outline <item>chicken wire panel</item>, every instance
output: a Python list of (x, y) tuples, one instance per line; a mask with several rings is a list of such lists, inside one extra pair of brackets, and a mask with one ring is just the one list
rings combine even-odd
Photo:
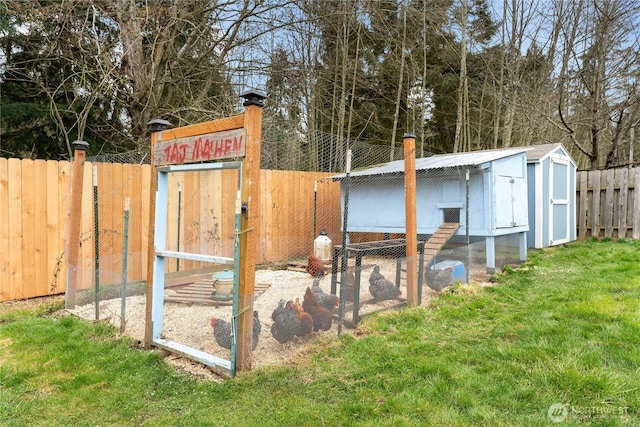
[[(166, 212), (166, 220), (164, 224), (164, 230), (166, 237), (165, 250), (183, 252), (230, 258), (233, 258), (235, 237), (235, 210), (238, 188), (239, 171), (235, 169), (224, 169), (193, 172), (175, 172), (168, 174), (168, 188)], [(175, 259), (166, 261), (165, 273), (183, 272), (197, 269), (194, 261)]]
[[(79, 246), (79, 260), (76, 289), (76, 303), (82, 311), (83, 306), (92, 306), (95, 320), (100, 318), (99, 302), (104, 300), (119, 299), (124, 295), (140, 295), (144, 293), (147, 267), (148, 231), (144, 225), (148, 223), (148, 210), (150, 171), (148, 163), (148, 154), (141, 152), (131, 152), (117, 155), (103, 155), (94, 157), (85, 163), (83, 182), (82, 203), (82, 217), (71, 222), (69, 227), (79, 227), (81, 231)], [(110, 313), (108, 317), (114, 317), (116, 313)]]
[(394, 148), (384, 145), (374, 145), (348, 139), (341, 136), (319, 131), (304, 133), (300, 132), (286, 131), (279, 127), (263, 122), (263, 143), (261, 147), (261, 168), (273, 170), (307, 171), (330, 172), (345, 172), (347, 150), (352, 150), (352, 168), (365, 167), (394, 160), (402, 159), (403, 151), (401, 147)]
[[(346, 268), (341, 265), (333, 267), (336, 292), (344, 279), (345, 321), (358, 323), (358, 316), (389, 306), (395, 306), (407, 299), (407, 261), (404, 245), (393, 246), (394, 238), (406, 243), (407, 211), (404, 166), (400, 165), (401, 172), (360, 174), (351, 177), (341, 173), (334, 178), (341, 182), (342, 227), (347, 227), (345, 250), (341, 247), (337, 248), (334, 257), (346, 253)], [(458, 167), (429, 170), (417, 170), (415, 182), (416, 187), (415, 204), (408, 207), (414, 209), (418, 242), (425, 244), (424, 253), (415, 264), (419, 281), (418, 292), (421, 299), (435, 295), (456, 282), (466, 283), (467, 250), (461, 250), (462, 257), (455, 258), (460, 262), (452, 264), (460, 267), (455, 269), (438, 265), (448, 249), (467, 247), (466, 228), (468, 217), (468, 191), (466, 178), (468, 167)], [(378, 279), (386, 287), (382, 290), (377, 289), (376, 283)], [(358, 169), (366, 172), (378, 165)], [(394, 297), (392, 283), (399, 292)], [(440, 269), (444, 270), (436, 280), (435, 276)], [(476, 206), (482, 207), (476, 199)], [(356, 249), (350, 250), (350, 245)]]
[(164, 277), (165, 283), (162, 331), (162, 338), (230, 360), (231, 329), (227, 328), (225, 347), (221, 348), (214, 342), (212, 318), (220, 319), (219, 324), (232, 324), (233, 279), (234, 269), (233, 261), (236, 235), (235, 226), (235, 211), (239, 174), (238, 169), (225, 169), (191, 172), (176, 172), (168, 174), (168, 184), (165, 227), (165, 249), (171, 252), (208, 255), (222, 259), (219, 263), (204, 262), (167, 256), (164, 261), (165, 271)]

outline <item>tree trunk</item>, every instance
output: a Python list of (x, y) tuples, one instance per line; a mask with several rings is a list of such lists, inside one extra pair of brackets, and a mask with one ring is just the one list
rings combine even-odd
[(461, 21), (460, 66), (460, 73), (458, 91), (457, 117), (453, 153), (464, 151), (468, 143), (467, 139), (468, 133), (468, 97), (467, 66), (466, 62), (467, 52), (466, 48), (467, 36), (466, 30), (467, 20), (467, 0), (462, 0)]
[(390, 154), (390, 161), (395, 161), (394, 157), (397, 135), (401, 100), (403, 89), (403, 84), (405, 61), (406, 33), (407, 35), (406, 14), (406, 7), (403, 7), (403, 33), (402, 44), (400, 52), (400, 68), (397, 88), (397, 92), (394, 116), (392, 135)]

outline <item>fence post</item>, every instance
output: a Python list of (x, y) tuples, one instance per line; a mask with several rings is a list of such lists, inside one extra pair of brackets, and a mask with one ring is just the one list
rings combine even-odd
[(251, 356), (253, 324), (253, 306), (255, 283), (255, 268), (257, 259), (260, 233), (260, 160), (262, 111), (267, 94), (257, 91), (248, 91), (239, 95), (246, 100), (242, 103), (245, 108), (244, 121), (244, 127), (246, 131), (246, 144), (245, 157), (243, 162), (241, 191), (243, 213), (241, 217), (240, 242), (240, 268), (238, 298), (239, 315), (238, 322), (237, 371), (251, 370)]
[(65, 308), (70, 309), (74, 309), (76, 304), (76, 296), (79, 255), (81, 232), (82, 204), (84, 165), (86, 157), (86, 151), (89, 146), (88, 142), (77, 140), (72, 143), (74, 147), (74, 153), (72, 161), (71, 176), (72, 185), (70, 199), (70, 210), (66, 220), (69, 222), (69, 233), (67, 241), (67, 281), (65, 297)]
[(414, 307), (418, 306), (417, 271), (417, 229), (416, 206), (416, 181), (415, 158), (415, 135), (407, 133), (403, 135), (404, 167), (405, 190), (406, 246), (407, 279), (406, 283), (407, 289), (407, 303), (408, 307)]

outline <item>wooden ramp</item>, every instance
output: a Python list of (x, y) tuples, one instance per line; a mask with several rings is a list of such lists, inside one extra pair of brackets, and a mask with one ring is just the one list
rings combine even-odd
[[(218, 306), (232, 305), (232, 299), (216, 299), (212, 297), (213, 283), (213, 279), (202, 279), (183, 287), (171, 289), (175, 292), (173, 295), (167, 295), (164, 299), (165, 302), (172, 302), (176, 303)], [(270, 286), (269, 284), (254, 283), (254, 299), (263, 294)]]
[(454, 235), (459, 228), (459, 223), (444, 222), (425, 243), (424, 250), (424, 263), (428, 266), (432, 260), (453, 235)]

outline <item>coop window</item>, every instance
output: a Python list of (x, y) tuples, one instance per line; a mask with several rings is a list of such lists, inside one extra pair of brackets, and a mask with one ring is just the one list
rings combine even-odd
[(460, 209), (458, 208), (445, 208), (443, 209), (444, 215), (444, 222), (448, 222), (459, 223), (460, 221)]

